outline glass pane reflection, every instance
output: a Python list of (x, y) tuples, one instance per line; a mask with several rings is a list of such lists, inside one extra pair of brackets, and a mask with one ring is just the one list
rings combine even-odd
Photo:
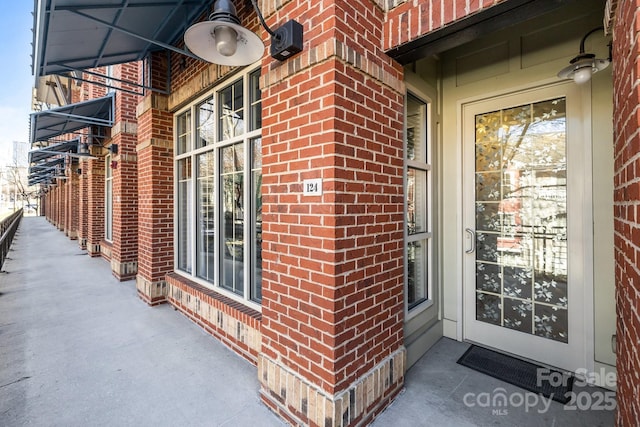
[(476, 117), (476, 155), (475, 170), (477, 247), (476, 254), (476, 318), (485, 322), (563, 342), (568, 340), (568, 322), (566, 212), (566, 107), (564, 97), (478, 115)]
[(244, 295), (244, 253), (245, 249), (244, 240), (244, 202), (243, 198), (244, 192), (243, 186), (244, 160), (243, 144), (239, 143), (221, 149), (222, 172), (221, 177), (222, 216), (221, 221), (221, 242), (224, 255), (221, 262), (221, 285), (226, 288), (240, 295)]
[(198, 157), (198, 175), (197, 182), (198, 208), (197, 259), (197, 275), (202, 278), (212, 283), (214, 282), (215, 248), (214, 242), (215, 238), (215, 175), (214, 154), (212, 150), (199, 156)]

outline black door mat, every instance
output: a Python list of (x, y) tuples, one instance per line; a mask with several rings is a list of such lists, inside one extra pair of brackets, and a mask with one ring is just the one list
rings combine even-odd
[(566, 405), (569, 400), (575, 378), (572, 374), (551, 369), (472, 344), (469, 349), (458, 359), (457, 363), (534, 393), (537, 393)]

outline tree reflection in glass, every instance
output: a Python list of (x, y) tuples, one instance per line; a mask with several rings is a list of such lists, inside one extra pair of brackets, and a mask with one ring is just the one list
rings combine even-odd
[(563, 342), (568, 340), (568, 329), (566, 209), (566, 107), (564, 97), (476, 115), (475, 150), (476, 227), (477, 233), (476, 272), (476, 316), (478, 320)]

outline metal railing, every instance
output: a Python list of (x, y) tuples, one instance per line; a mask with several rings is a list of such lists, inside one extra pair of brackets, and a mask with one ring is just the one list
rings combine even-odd
[(0, 241), (0, 270), (10, 249), (14, 237), (23, 216), (23, 209), (19, 209), (9, 216), (4, 219), (0, 222), (0, 230), (1, 234)]

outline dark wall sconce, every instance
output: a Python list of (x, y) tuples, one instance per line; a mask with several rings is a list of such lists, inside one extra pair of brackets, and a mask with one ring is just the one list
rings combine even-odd
[(81, 168), (77, 168), (79, 169), (76, 169), (76, 173), (79, 175), (83, 174), (82, 173), (82, 169)]
[(79, 143), (78, 146), (77, 153), (83, 155), (88, 155), (90, 154), (89, 149), (89, 145), (86, 143)]
[(112, 154), (118, 154), (118, 144), (111, 144), (108, 149), (108, 151)]

